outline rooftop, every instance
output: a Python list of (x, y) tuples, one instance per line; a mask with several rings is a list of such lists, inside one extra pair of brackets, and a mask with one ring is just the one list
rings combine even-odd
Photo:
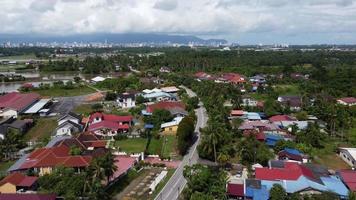
[(0, 109), (11, 108), (21, 112), (32, 104), (40, 98), (39, 94), (35, 93), (26, 93), (24, 94), (16, 92), (13, 92), (0, 96)]

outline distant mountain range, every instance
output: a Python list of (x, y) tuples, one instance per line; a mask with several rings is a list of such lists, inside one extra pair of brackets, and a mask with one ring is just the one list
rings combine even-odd
[(103, 43), (106, 41), (109, 43), (121, 44), (138, 43), (147, 43), (160, 44), (169, 43), (186, 44), (193, 43), (207, 45), (226, 44), (228, 41), (221, 39), (202, 39), (196, 36), (184, 35), (186, 36), (180, 35), (156, 34), (144, 33), (136, 33), (114, 34), (104, 33), (102, 34), (82, 34), (63, 36), (46, 35), (30, 34), (0, 34), (0, 43), (8, 42), (15, 43), (33, 43), (40, 42), (47, 43), (56, 42), (60, 43), (69, 42), (69, 43), (76, 42), (81, 42), (88, 43), (99, 42)]

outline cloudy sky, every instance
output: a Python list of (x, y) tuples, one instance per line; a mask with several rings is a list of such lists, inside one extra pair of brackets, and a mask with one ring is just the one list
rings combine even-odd
[(147, 33), (191, 34), (207, 38), (224, 38), (232, 42), (238, 42), (243, 44), (270, 43), (306, 44), (315, 43), (351, 43), (356, 44), (356, 0), (15, 0), (0, 0), (0, 33), (25, 33), (54, 34), (58, 35), (84, 33), (128, 33), (132, 32)]

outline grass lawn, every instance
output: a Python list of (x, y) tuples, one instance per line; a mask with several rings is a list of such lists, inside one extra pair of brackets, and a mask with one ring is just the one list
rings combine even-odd
[[(166, 158), (171, 156), (171, 153), (174, 153), (176, 150), (177, 144), (177, 140), (176, 136), (165, 136), (163, 139), (162, 156)], [(165, 141), (167, 142), (164, 142)]]
[(163, 140), (163, 138), (161, 137), (158, 139), (152, 138), (147, 151), (148, 151), (149, 154), (160, 155), (161, 155)]
[(276, 85), (274, 89), (275, 89), (276, 92), (280, 95), (296, 95), (300, 94), (300, 91), (298, 85), (288, 84), (278, 84), (280, 85)]
[(266, 100), (267, 96), (266, 94), (252, 93), (248, 95), (252, 96), (251, 97), (257, 100)]
[(51, 136), (54, 130), (56, 129), (57, 125), (57, 120), (53, 118), (40, 118), (38, 119), (37, 120), (35, 126), (30, 129), (28, 133), (25, 134), (25, 141), (33, 141), (47, 136)]
[(120, 151), (123, 151), (129, 153), (137, 153), (144, 152), (147, 143), (147, 139), (145, 138), (134, 138), (130, 139), (127, 139), (115, 141), (115, 146), (116, 146), (120, 147)]
[(335, 151), (336, 147), (342, 143), (336, 139), (330, 138), (329, 140), (324, 142), (324, 148), (320, 149), (313, 149), (312, 153), (313, 157), (313, 161), (317, 164), (323, 165), (331, 169), (349, 169), (350, 167), (339, 157), (337, 155)]
[(340, 169), (350, 169), (350, 166), (345, 163), (336, 153), (333, 154), (321, 155), (314, 159), (314, 162), (321, 165), (327, 166), (327, 167), (335, 170)]
[(6, 162), (0, 162), (0, 173), (4, 172), (9, 168), (16, 162), (14, 161), (8, 161)]
[(73, 112), (80, 114), (89, 115), (92, 111), (93, 113), (92, 105), (90, 104), (82, 104), (80, 105), (75, 108), (74, 108)]
[(38, 93), (42, 96), (56, 97), (65, 96), (77, 96), (89, 94), (95, 92), (95, 90), (86, 86), (76, 88), (72, 89), (70, 89), (52, 88), (44, 90), (34, 90), (34, 92)]
[(347, 133), (347, 137), (349, 141), (352, 145), (356, 145), (356, 128), (352, 128), (348, 130)]
[(0, 57), (0, 60), (26, 60), (35, 59), (39, 59), (37, 58), (36, 58), (35, 54), (26, 54), (22, 55), (10, 56)]

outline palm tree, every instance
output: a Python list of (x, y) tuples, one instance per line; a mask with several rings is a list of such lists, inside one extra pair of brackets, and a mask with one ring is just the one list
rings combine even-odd
[(108, 184), (110, 179), (114, 174), (117, 170), (118, 168), (115, 164), (115, 158), (111, 152), (107, 152), (101, 161), (101, 167), (103, 168), (103, 172), (106, 177), (107, 181), (107, 185)]

